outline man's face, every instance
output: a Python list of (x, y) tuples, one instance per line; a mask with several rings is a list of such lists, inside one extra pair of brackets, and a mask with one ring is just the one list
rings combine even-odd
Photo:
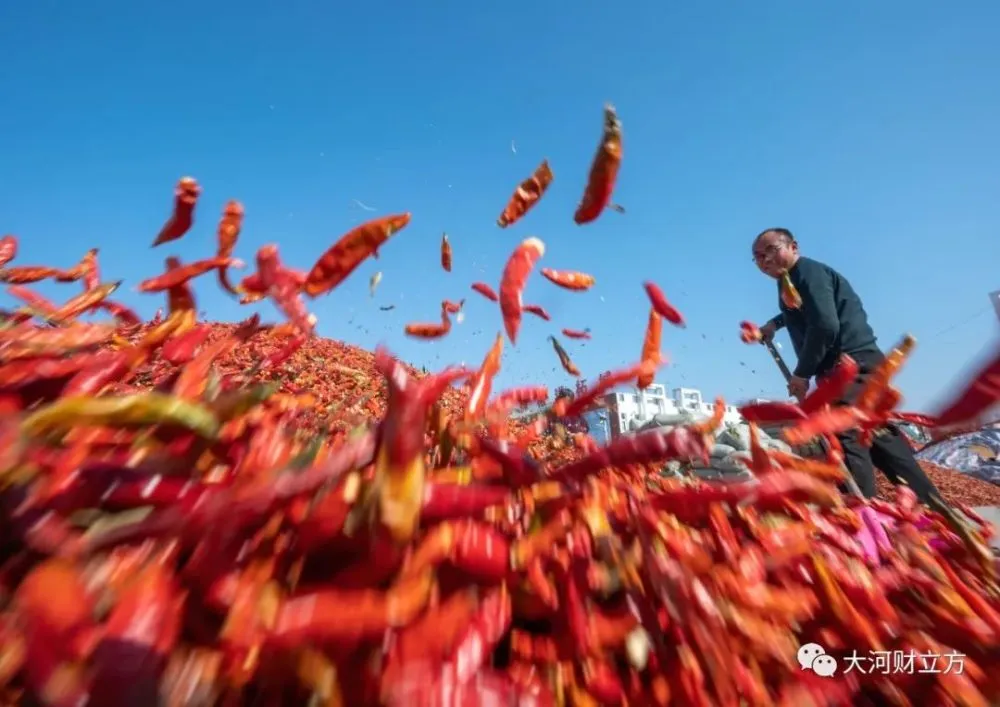
[(778, 278), (794, 265), (797, 254), (797, 245), (786, 236), (778, 232), (770, 231), (760, 236), (753, 244), (753, 259), (758, 268), (767, 275), (774, 278)]

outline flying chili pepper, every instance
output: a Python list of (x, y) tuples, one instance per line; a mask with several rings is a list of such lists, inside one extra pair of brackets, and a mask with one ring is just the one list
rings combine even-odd
[(156, 277), (142, 281), (136, 288), (139, 292), (151, 293), (166, 291), (184, 284), (195, 278), (213, 270), (225, 267), (235, 267), (240, 268), (244, 267), (244, 263), (238, 259), (227, 257), (216, 257), (195, 261), (181, 266), (178, 260), (173, 259), (177, 266)]
[(332, 290), (351, 274), (368, 256), (377, 257), (379, 248), (392, 236), (410, 223), (411, 216), (408, 212), (369, 221), (353, 229), (343, 236), (329, 249), (323, 254), (308, 273), (303, 289), (306, 294), (313, 298)]
[(522, 218), (541, 198), (553, 180), (553, 173), (547, 161), (543, 161), (530, 177), (523, 181), (516, 189), (498, 220), (497, 225), (501, 228), (505, 228)]
[(445, 271), (450, 273), (452, 269), (452, 249), (446, 233), (441, 236), (442, 237), (440, 250), (441, 262), (442, 267)]
[(403, 328), (406, 335), (416, 338), (425, 339), (434, 339), (444, 337), (450, 330), (451, 326), (450, 321), (446, 320), (441, 323), (409, 323)]
[(564, 370), (571, 375), (576, 377), (580, 377), (581, 373), (575, 365), (568, 354), (559, 342), (554, 336), (550, 336), (549, 338)]
[(677, 326), (682, 327), (686, 326), (683, 316), (669, 302), (660, 288), (654, 282), (648, 281), (643, 285), (654, 309), (665, 319), (669, 322)]
[(580, 204), (574, 216), (574, 221), (580, 225), (594, 221), (609, 204), (615, 185), (622, 157), (622, 127), (614, 108), (609, 104), (604, 107), (604, 125), (602, 139), (592, 164), (584, 194)]
[(173, 212), (164, 225), (153, 243), (153, 247), (178, 239), (185, 235), (192, 225), (194, 209), (201, 192), (200, 187), (194, 178), (184, 177), (179, 180), (175, 189), (175, 200)]
[(102, 301), (106, 299), (117, 290), (121, 283), (122, 282), (107, 283), (86, 291), (68, 301), (54, 313), (49, 316), (49, 320), (56, 323), (65, 323), (94, 308)]
[(206, 439), (213, 439), (219, 431), (219, 423), (209, 410), (197, 404), (159, 393), (146, 393), (114, 398), (94, 398), (85, 396), (60, 399), (31, 413), (21, 423), (21, 430), (27, 434), (35, 435), (52, 430), (67, 429), (79, 425), (140, 426), (160, 424), (177, 426), (193, 432)]
[[(55, 278), (57, 282), (65, 283), (87, 278), (92, 277), (91, 273), (96, 271), (96, 259), (98, 252), (98, 248), (89, 249), (77, 264), (68, 270), (60, 272)], [(85, 289), (91, 289), (87, 287), (85, 281)]]
[(512, 344), (516, 344), (516, 339), (522, 317), (522, 293), (529, 274), (539, 259), (543, 256), (545, 249), (544, 243), (540, 239), (534, 237), (523, 240), (509, 258), (502, 274), (499, 297), (506, 332)]
[(781, 276), (780, 285), (780, 297), (785, 306), (791, 309), (799, 309), (802, 305), (802, 300), (801, 296), (792, 282), (787, 272)]
[[(168, 307), (169, 314), (185, 311), (196, 312), (196, 302), (192, 288), (188, 280), (182, 280), (167, 289)], [(177, 256), (170, 256), (165, 259), (166, 274), (177, 273), (182, 270), (183, 265)]]
[(442, 303), (442, 307), (443, 311), (449, 314), (455, 314), (460, 313), (464, 305), (464, 298), (457, 303), (450, 300), (444, 300)]
[(561, 271), (548, 268), (542, 268), (540, 272), (547, 279), (558, 286), (568, 290), (581, 291), (589, 290), (595, 283), (595, 278), (587, 273), (572, 271)]
[[(641, 361), (657, 365), (661, 360), (661, 347), (662, 319), (655, 308), (651, 307), (642, 349)], [(637, 376), (637, 387), (643, 389), (652, 384), (656, 372), (647, 370)]]
[(43, 296), (21, 285), (12, 285), (6, 289), (8, 294), (22, 301), (33, 310), (47, 317), (55, 313), (58, 309), (57, 305)]
[[(892, 379), (898, 373), (916, 345), (916, 339), (911, 335), (906, 335), (901, 342), (888, 352), (869, 377), (855, 399), (854, 406), (867, 413), (874, 412), (876, 406), (890, 385)], [(854, 369), (853, 360), (840, 370), (846, 369), (848, 373)], [(841, 380), (836, 383), (846, 388), (846, 373), (845, 380)]]
[[(242, 228), (244, 216), (244, 208), (240, 202), (235, 200), (229, 200), (225, 206), (217, 230), (217, 258), (231, 258)], [(229, 293), (233, 295), (241, 294), (232, 286), (228, 276), (228, 266), (222, 265), (218, 270), (218, 277), (220, 285)]]
[(588, 340), (592, 338), (589, 329), (579, 330), (564, 328), (561, 333), (568, 338), (575, 339), (581, 339)]
[[(415, 323), (407, 324), (404, 328), (405, 333), (409, 336), (416, 338), (429, 339), (434, 339), (443, 337), (451, 330), (451, 323), (449, 314), (453, 309), (454, 304), (447, 300), (442, 302), (441, 313), (441, 323)], [(460, 310), (460, 306), (455, 311)]]
[(62, 272), (55, 268), (40, 266), (18, 266), (14, 267), (0, 269), (0, 282), (7, 284), (32, 284), (47, 279), (54, 278)]
[(539, 305), (531, 304), (522, 306), (522, 311), (530, 313), (546, 321), (551, 321), (551, 317), (545, 309)]
[(498, 332), (493, 344), (485, 357), (481, 366), (473, 378), (467, 408), (467, 413), (474, 418), (483, 414), (491, 391), (492, 381), (499, 372), (501, 367), (501, 360), (503, 349), (503, 334)]
[(989, 363), (980, 369), (970, 382), (937, 416), (937, 423), (942, 426), (957, 424), (977, 417), (992, 407), (1000, 397), (1000, 352), (998, 352)]
[(374, 297), (376, 289), (380, 282), (382, 278), (382, 272), (378, 271), (372, 275), (370, 279), (369, 284), (370, 297)]
[(843, 398), (851, 385), (855, 383), (859, 371), (859, 367), (856, 361), (845, 353), (831, 372), (818, 381), (817, 387), (802, 400), (801, 408), (806, 415), (819, 411), (827, 405), (832, 405)]
[(300, 293), (300, 281), (294, 273), (284, 267), (280, 260), (277, 247), (269, 244), (258, 250), (257, 257), (257, 265), (261, 284), (274, 302), (290, 321), (304, 333), (311, 333), (314, 329), (317, 317), (307, 311)]
[(472, 289), (486, 298), (494, 302), (498, 302), (499, 298), (495, 291), (488, 285), (482, 282), (473, 282), (470, 289)]
[(751, 322), (747, 321), (740, 322), (740, 337), (743, 342), (747, 344), (758, 343), (762, 341), (763, 337), (759, 328)]
[(0, 268), (3, 268), (9, 262), (16, 257), (18, 249), (18, 243), (17, 238), (13, 235), (8, 234), (0, 238)]

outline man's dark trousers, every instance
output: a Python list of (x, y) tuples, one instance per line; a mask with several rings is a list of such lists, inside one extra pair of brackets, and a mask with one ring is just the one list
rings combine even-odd
[[(837, 436), (844, 450), (845, 463), (865, 497), (870, 498), (876, 495), (875, 470), (876, 466), (895, 484), (905, 483), (914, 491), (920, 500), (926, 502), (930, 494), (941, 495), (916, 461), (911, 447), (896, 427), (890, 424), (876, 431), (870, 449), (861, 445), (858, 431), (853, 430)], [(864, 386), (878, 361), (860, 364), (860, 372), (854, 383), (837, 404), (843, 405), (852, 403)]]

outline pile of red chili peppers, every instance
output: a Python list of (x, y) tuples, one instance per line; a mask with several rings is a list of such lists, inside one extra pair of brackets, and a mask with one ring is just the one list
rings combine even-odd
[[(271, 245), (257, 253), (256, 270), (234, 286), (228, 279), (244, 209), (230, 201), (219, 224), (216, 255), (187, 265), (168, 257), (164, 274), (141, 283), (139, 291), (167, 294), (167, 314), (146, 323), (112, 297), (118, 283), (102, 283), (95, 249), (70, 269), (14, 266), (16, 239), (0, 239), (0, 278), (23, 303), (0, 330), (0, 623), (0, 702), (59, 706), (167, 704), (476, 705), (987, 705), (1000, 694), (1000, 592), (988, 525), (966, 507), (921, 507), (906, 488), (892, 502), (845, 499), (836, 486), (844, 477), (835, 442), (824, 461), (752, 448), (753, 482), (717, 486), (653, 474), (666, 460), (705, 460), (724, 407), (708, 422), (619, 439), (604, 447), (549, 422), (574, 417), (615, 385), (649, 382), (662, 361), (661, 318), (681, 327), (685, 321), (651, 282), (649, 324), (636, 366), (602, 375), (579, 396), (557, 399), (527, 428), (507, 419), (516, 407), (549, 401), (545, 387), (492, 392), (505, 340), (499, 333), (480, 367), (421, 375), (379, 349), (372, 364), (384, 381), (373, 387), (362, 365), (325, 364), (289, 377), (284, 364), (303, 352), (316, 324), (303, 299), (329, 292), (410, 220), (407, 214), (379, 219), (347, 233), (308, 272), (288, 268)], [(850, 362), (801, 404), (744, 407), (748, 420), (789, 420), (792, 443), (854, 429), (867, 438), (888, 420), (908, 419), (890, 382), (913, 344), (909, 338), (891, 353), (853, 409), (828, 407), (853, 376)], [(213, 271), (225, 290), (247, 302), (271, 297), (289, 321), (267, 326), (256, 317), (221, 329), (198, 321), (190, 280)], [(472, 288), (499, 303), (512, 344), (519, 330), (524, 282), (545, 251), (541, 240), (528, 238), (513, 252), (497, 292), (483, 282)], [(592, 221), (608, 205), (621, 154), (620, 127), (611, 109), (577, 223)], [(972, 419), (1000, 395), (996, 361), (942, 415), (921, 422), (943, 427)], [(174, 211), (153, 245), (174, 241), (190, 230), (200, 187), (188, 178), (178, 184)], [(516, 192), (498, 223), (511, 225), (540, 197), (554, 177), (545, 162)], [(842, 671), (830, 679), (801, 668), (796, 655), (809, 642), (839, 658)], [(24, 286), (45, 279), (83, 283), (82, 293), (59, 306)], [(570, 291), (593, 286), (590, 275), (546, 269), (543, 276)], [(872, 530), (873, 550), (857, 540), (868, 508), (893, 521)], [(875, 668), (879, 656), (915, 656), (916, 670)], [(442, 305), (442, 336), (462, 303)], [(84, 323), (78, 317), (98, 311), (112, 315), (113, 323)], [(338, 388), (338, 405), (313, 393), (332, 385)], [(442, 238), (442, 266), (451, 267), (451, 245)], [(849, 654), (873, 660), (845, 671)], [(537, 440), (546, 431), (554, 441), (545, 455)], [(576, 370), (564, 349), (553, 339), (568, 372)]]

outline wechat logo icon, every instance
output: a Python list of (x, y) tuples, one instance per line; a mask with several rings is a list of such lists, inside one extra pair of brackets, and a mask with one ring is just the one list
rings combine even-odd
[(797, 654), (797, 659), (802, 670), (812, 671), (817, 675), (825, 678), (834, 676), (838, 670), (838, 662), (836, 658), (827, 654), (824, 648), (818, 644), (814, 643), (807, 643), (800, 647)]

